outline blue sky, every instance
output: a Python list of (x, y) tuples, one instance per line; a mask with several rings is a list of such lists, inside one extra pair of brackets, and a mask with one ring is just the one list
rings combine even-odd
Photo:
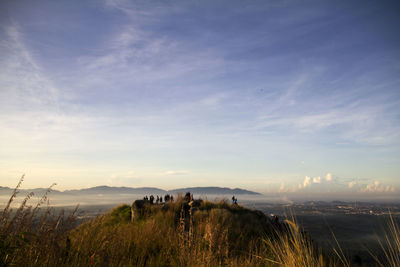
[(167, 189), (184, 186), (217, 186), (242, 187), (263, 192), (332, 192), (397, 194), (400, 189), (400, 61), (399, 5), (394, 2), (367, 1), (208, 1), (2, 1), (0, 11), (0, 179), (3, 186), (13, 186), (21, 174), (26, 173), (25, 187), (43, 187), (56, 181), (58, 189), (78, 188), (105, 184), (113, 186), (155, 186)]

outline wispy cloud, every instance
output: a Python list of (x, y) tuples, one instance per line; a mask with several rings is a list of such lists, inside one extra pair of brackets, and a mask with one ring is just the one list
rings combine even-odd
[[(104, 174), (105, 179), (112, 173), (125, 177), (133, 162), (139, 167), (134, 174), (154, 183), (170, 181), (187, 183), (199, 181), (193, 174), (205, 168), (204, 183), (226, 182), (244, 184), (243, 177), (254, 186), (265, 183), (274, 184), (274, 189), (287, 192), (296, 190), (313, 191), (330, 187), (349, 190), (348, 183), (354, 180), (314, 171), (335, 167), (335, 172), (355, 178), (371, 172), (368, 182), (380, 180), (396, 185), (400, 134), (399, 107), (400, 103), (396, 42), (377, 37), (394, 25), (377, 25), (385, 12), (375, 12), (377, 5), (359, 5), (360, 10), (346, 8), (346, 3), (334, 9), (324, 5), (299, 5), (286, 2), (278, 3), (249, 4), (206, 1), (175, 4), (160, 2), (136, 2), (120, 0), (108, 0), (89, 4), (77, 4), (73, 11), (67, 9), (59, 16), (64, 4), (43, 8), (41, 1), (32, 11), (32, 3), (12, 7), (0, 28), (0, 131), (1, 158), (25, 158), (32, 164), (85, 164), (89, 166), (112, 165)], [(348, 27), (355, 19), (371, 26), (368, 32), (356, 25)], [(43, 14), (51, 16), (56, 23), (43, 22)], [(368, 185), (360, 181), (352, 189), (359, 189)], [(353, 156), (356, 162), (353, 167), (348, 164)], [(385, 178), (379, 178), (384, 169)]]
[(141, 185), (142, 181), (142, 179), (133, 171), (126, 171), (128, 172), (116, 173), (110, 175), (108, 181), (107, 179), (107, 184), (111, 186), (136, 186)]
[(165, 172), (165, 175), (187, 175), (188, 173), (187, 171), (179, 170), (169, 170)]
[[(357, 143), (374, 144), (385, 144), (396, 143), (399, 139), (400, 129), (398, 124), (389, 124), (387, 120), (396, 120), (392, 112), (398, 103), (397, 99), (390, 99), (390, 94), (387, 99), (383, 99), (379, 102), (373, 101), (369, 97), (350, 105), (339, 105), (339, 103), (330, 103), (326, 106), (320, 107), (314, 107), (312, 103), (325, 102), (324, 98), (313, 97), (311, 101), (307, 100), (305, 104), (306, 108), (300, 112), (297, 110), (293, 112), (289, 110), (282, 114), (278, 111), (270, 111), (270, 115), (264, 115), (259, 119), (258, 128), (290, 127), (292, 129), (305, 133), (314, 134), (328, 131), (332, 134), (339, 138)], [(301, 99), (289, 100), (293, 103), (302, 101)], [(343, 95), (341, 99), (346, 99)], [(386, 116), (392, 117), (390, 119)]]
[(0, 90), (1, 108), (16, 112), (27, 109), (33, 106), (37, 109), (53, 109), (57, 111), (59, 107), (59, 92), (52, 83), (52, 81), (46, 77), (46, 75), (34, 58), (29, 50), (25, 45), (23, 39), (23, 34), (20, 29), (15, 23), (10, 25), (3, 25), (0, 29), (4, 38), (0, 42), (0, 46), (2, 50), (2, 54), (0, 66), (2, 70), (0, 74), (0, 84), (2, 89)]

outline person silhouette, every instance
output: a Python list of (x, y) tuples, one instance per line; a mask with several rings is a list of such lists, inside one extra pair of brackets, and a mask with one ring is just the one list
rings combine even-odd
[(190, 192), (186, 192), (184, 199), (189, 202), (191, 199), (191, 193)]
[(237, 198), (234, 197), (236, 196), (232, 196), (232, 200), (233, 204), (237, 205)]

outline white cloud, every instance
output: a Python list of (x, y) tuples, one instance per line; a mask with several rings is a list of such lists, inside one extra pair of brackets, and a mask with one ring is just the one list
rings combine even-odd
[(352, 181), (348, 183), (348, 187), (351, 188), (353, 188), (356, 184), (357, 186), (357, 181)]
[(109, 178), (107, 180), (108, 185), (113, 186), (135, 186), (140, 185), (141, 181), (141, 180), (137, 175), (136, 176), (134, 171), (126, 171), (128, 172), (115, 173), (111, 174)]
[(310, 185), (311, 183), (311, 177), (310, 176), (306, 176), (304, 182), (303, 181), (303, 186), (304, 188)]
[(312, 178), (311, 176), (306, 176), (303, 182), (303, 183), (298, 185), (298, 189), (303, 189), (312, 185), (313, 184), (322, 184), (324, 182), (321, 176), (316, 177)]
[(333, 180), (333, 176), (332, 173), (327, 173), (325, 178), (327, 179), (325, 180), (329, 182)]
[(338, 190), (343, 187), (343, 184), (336, 178), (338, 177), (334, 177), (332, 173), (327, 173), (325, 177), (323, 176), (314, 176), (316, 177), (310, 176), (306, 176), (301, 184), (298, 184), (298, 189), (304, 189), (308, 187), (314, 188), (318, 188), (318, 190), (324, 190), (328, 191), (335, 190), (335, 188)]
[(374, 181), (373, 183), (368, 184), (360, 190), (361, 192), (378, 193), (387, 193), (391, 192), (392, 193), (396, 191), (396, 190), (393, 186), (389, 185), (385, 185), (381, 184), (382, 183), (378, 181)]
[(285, 184), (283, 183), (282, 182), (278, 191), (279, 192), (286, 192)]
[(187, 175), (188, 173), (187, 171), (179, 170), (169, 170), (165, 172), (165, 175)]
[(321, 177), (314, 177), (313, 179), (313, 183), (319, 183), (317, 184), (321, 183)]

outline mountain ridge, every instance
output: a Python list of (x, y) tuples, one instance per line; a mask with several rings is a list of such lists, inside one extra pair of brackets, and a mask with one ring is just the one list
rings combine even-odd
[[(217, 187), (191, 187), (179, 188), (170, 190), (166, 190), (154, 187), (139, 187), (135, 188), (122, 186), (123, 187), (118, 187), (103, 185), (79, 189), (73, 189), (61, 191), (53, 189), (52, 188), (51, 193), (66, 195), (93, 194), (160, 194), (158, 195), (167, 194), (173, 194), (190, 192), (196, 194), (229, 194), (240, 195), (244, 194), (253, 195), (261, 195), (261, 193), (239, 188)], [(38, 193), (45, 192), (48, 188), (35, 188), (33, 189), (19, 189), (18, 191), (21, 193), (27, 193), (31, 192)], [(5, 193), (9, 194), (13, 189), (8, 187), (0, 187), (0, 195)]]

